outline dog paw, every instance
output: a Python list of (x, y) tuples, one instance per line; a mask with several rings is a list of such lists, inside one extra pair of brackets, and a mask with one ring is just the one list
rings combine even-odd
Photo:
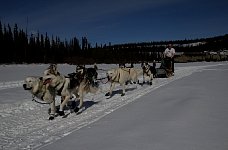
[(49, 120), (54, 120), (55, 116), (54, 118), (54, 115), (51, 115), (49, 118)]
[(109, 92), (104, 95), (106, 96), (110, 96), (111, 94)]
[(125, 94), (126, 93), (122, 93), (121, 96), (124, 96)]
[(60, 116), (64, 116), (65, 115), (64, 111), (60, 111), (58, 113)]
[(79, 108), (77, 107), (76, 108), (75, 106), (74, 111), (76, 114), (79, 110)]

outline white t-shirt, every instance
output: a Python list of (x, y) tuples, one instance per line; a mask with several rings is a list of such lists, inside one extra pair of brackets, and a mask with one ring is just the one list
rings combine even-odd
[(170, 48), (166, 48), (164, 52), (164, 56), (167, 57), (168, 57), (172, 58), (175, 54), (175, 49), (173, 48), (168, 49)]

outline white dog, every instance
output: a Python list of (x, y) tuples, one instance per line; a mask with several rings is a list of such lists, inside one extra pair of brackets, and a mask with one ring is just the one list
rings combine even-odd
[(55, 104), (55, 95), (56, 97), (55, 89), (47, 85), (44, 85), (43, 82), (44, 82), (42, 78), (43, 77), (37, 77), (29, 76), (31, 77), (26, 77), (26, 78), (23, 85), (24, 90), (29, 90), (34, 96), (43, 101), (50, 104), (51, 106), (51, 110), (49, 120), (50, 120), (54, 119), (55, 111), (56, 113)]
[(122, 92), (121, 96), (124, 96), (125, 94), (125, 84), (129, 81), (136, 83), (138, 83), (138, 77), (141, 73), (142, 75), (142, 69), (128, 68), (122, 67), (120, 68), (112, 69), (106, 72), (107, 76), (107, 77), (110, 82), (111, 82), (110, 90), (107, 94), (106, 92), (106, 96), (112, 96), (112, 92), (115, 86), (115, 83), (119, 83), (122, 87)]
[(59, 115), (62, 116), (64, 115), (63, 107), (64, 109), (64, 107), (72, 96), (71, 92), (69, 90), (69, 86), (70, 82), (69, 78), (66, 78), (57, 71), (57, 66), (55, 65), (50, 65), (49, 68), (44, 71), (44, 75), (43, 78), (44, 82), (43, 84), (51, 87), (55, 89), (57, 95), (61, 96), (62, 100), (62, 103), (60, 104)]

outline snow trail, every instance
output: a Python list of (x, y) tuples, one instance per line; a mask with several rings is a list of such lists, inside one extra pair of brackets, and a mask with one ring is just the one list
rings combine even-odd
[(0, 82), (0, 90), (12, 88), (22, 87), (22, 85), (24, 81), (22, 80), (18, 80), (20, 81), (16, 81), (4, 82)]
[[(108, 99), (104, 96), (104, 91), (96, 94), (96, 95), (91, 94), (87, 94), (84, 100), (85, 104), (85, 108), (78, 116), (74, 113), (70, 114), (67, 118), (57, 117), (53, 120), (49, 122), (47, 111), (49, 107), (48, 105), (41, 105), (36, 103), (25, 97), (26, 101), (12, 104), (4, 104), (0, 105), (0, 117), (1, 121), (0, 126), (0, 149), (4, 150), (9, 149), (38, 149), (44, 146), (52, 143), (68, 135), (73, 132), (94, 122), (111, 113), (119, 108), (132, 102), (136, 100), (140, 100), (140, 97), (152, 91), (169, 83), (182, 78), (188, 76), (197, 71), (201, 71), (205, 68), (215, 66), (217, 65), (206, 65), (204, 66), (200, 66), (180, 67), (176, 68), (175, 76), (168, 78), (155, 78), (152, 86), (146, 85), (140, 86), (138, 84), (136, 89), (134, 85), (128, 85), (126, 89), (126, 95), (122, 98), (118, 92), (121, 86), (117, 86), (113, 91), (117, 93), (112, 98)], [(0, 83), (0, 90), (8, 88), (16, 88), (21, 86), (23, 81), (14, 81), (10, 82)], [(100, 87), (107, 91), (109, 88), (110, 84), (104, 84)], [(142, 78), (139, 79), (142, 81)]]

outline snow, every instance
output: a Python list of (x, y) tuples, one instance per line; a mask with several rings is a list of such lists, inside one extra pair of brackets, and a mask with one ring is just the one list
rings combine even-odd
[[(120, 86), (116, 86), (114, 93), (116, 93), (112, 98), (108, 99), (103, 95), (108, 91), (110, 84), (101, 84), (102, 92), (95, 94), (87, 94), (85, 97), (85, 107), (80, 114), (77, 115), (73, 113), (69, 114), (66, 118), (58, 117), (51, 121), (49, 121), (47, 111), (49, 107), (48, 105), (42, 105), (34, 102), (31, 95), (28, 91), (24, 91), (22, 87), (23, 79), (27, 76), (35, 75), (36, 76), (41, 76), (44, 70), (49, 66), (45, 64), (21, 65), (5, 65), (0, 66), (0, 115), (0, 149), (44, 149), (57, 143), (62, 140), (67, 139), (72, 135), (79, 131), (83, 131), (86, 129), (91, 129), (90, 127), (101, 120), (105, 117), (117, 112), (122, 108), (126, 108), (134, 102), (141, 103), (139, 102), (150, 101), (155, 102), (156, 100), (152, 99), (153, 95), (151, 93), (157, 94), (155, 93), (163, 88), (164, 90), (162, 95), (167, 96), (166, 92), (170, 89), (164, 89), (172, 83), (174, 90), (177, 85), (173, 84), (181, 79), (205, 72), (206, 71), (214, 71), (214, 69), (218, 68), (222, 71), (227, 70), (228, 62), (210, 63), (203, 62), (201, 63), (176, 64), (175, 76), (166, 79), (164, 78), (157, 78), (153, 80), (153, 86), (145, 85), (144, 86), (138, 85), (128, 85), (126, 89), (126, 95), (123, 97), (120, 96)], [(58, 65), (59, 71), (64, 74), (74, 72), (75, 66), (66, 64)], [(99, 64), (97, 68), (104, 69), (98, 71), (100, 77), (105, 77), (105, 70), (117, 67), (115, 64)], [(165, 114), (157, 114), (157, 115), (153, 114), (154, 118), (158, 118)], [(169, 123), (178, 128), (179, 125), (174, 122)], [(80, 149), (83, 147), (78, 147), (77, 139), (75, 139), (75, 146)], [(162, 130), (168, 130), (167, 126), (162, 126)], [(127, 132), (125, 136), (134, 136)], [(186, 125), (186, 122), (182, 122), (182, 127)], [(192, 87), (188, 90), (192, 90), (196, 87)], [(177, 111), (175, 115), (181, 115)], [(148, 116), (149, 110), (145, 111)], [(66, 144), (71, 142), (65, 140)], [(59, 97), (56, 98), (59, 104)], [(56, 150), (59, 147), (54, 146)], [(140, 67), (140, 65), (136, 65), (136, 67)], [(140, 77), (140, 81), (142, 81), (142, 77)], [(203, 95), (201, 99), (205, 99)], [(141, 110), (145, 110), (142, 106)], [(198, 115), (190, 111), (192, 113), (197, 116)], [(132, 128), (127, 126), (126, 128)]]

